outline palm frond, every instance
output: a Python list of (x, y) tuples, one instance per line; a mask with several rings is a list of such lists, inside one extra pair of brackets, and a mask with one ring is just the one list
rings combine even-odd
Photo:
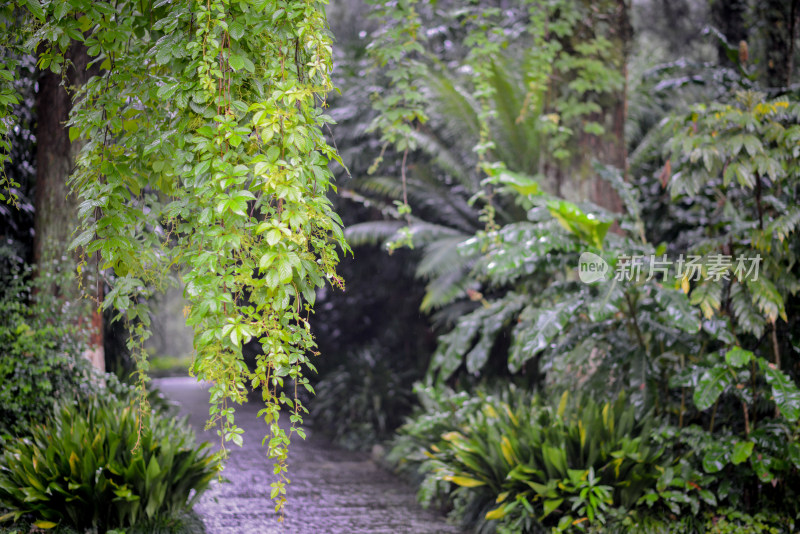
[(401, 221), (390, 221), (382, 220), (358, 223), (347, 227), (344, 232), (347, 240), (351, 247), (370, 245), (382, 245), (396, 235), (399, 229), (403, 227), (405, 223)]
[(437, 277), (430, 281), (426, 288), (426, 293), (420, 306), (420, 310), (424, 312), (429, 312), (434, 309), (442, 307), (452, 303), (457, 300), (463, 298), (467, 295), (467, 290), (472, 282), (466, 275), (468, 271), (454, 271)]
[(540, 147), (540, 140), (533, 121), (529, 120), (518, 121), (522, 113), (525, 102), (526, 85), (521, 75), (515, 74), (521, 71), (508, 61), (495, 61), (492, 65), (494, 91), (494, 107), (496, 111), (492, 130), (498, 158), (503, 161), (511, 170), (532, 174), (536, 173), (538, 166), (538, 159)]
[(431, 157), (433, 162), (446, 173), (446, 175), (462, 185), (468, 191), (472, 192), (476, 191), (480, 184), (476, 174), (463, 165), (463, 160), (444, 144), (442, 140), (432, 133), (418, 131), (414, 131), (410, 134), (419, 148)]
[(462, 140), (466, 137), (477, 140), (480, 134), (480, 123), (477, 112), (480, 107), (478, 103), (468, 90), (456, 83), (449, 75), (441, 73), (434, 73), (428, 79), (428, 86), (432, 99), (431, 106), (434, 113), (440, 117), (445, 118), (450, 128), (446, 129), (450, 137)]
[(439, 276), (456, 271), (463, 272), (467, 264), (475, 260), (475, 258), (464, 255), (460, 252), (459, 247), (469, 236), (465, 235), (458, 235), (458, 236), (442, 238), (430, 243), (425, 247), (425, 251), (416, 270), (416, 276), (422, 278), (429, 278)]
[(388, 176), (366, 176), (368, 177), (358, 178), (352, 183), (352, 187), (362, 193), (372, 196), (377, 195), (394, 200), (402, 199), (402, 184), (400, 180), (396, 178)]

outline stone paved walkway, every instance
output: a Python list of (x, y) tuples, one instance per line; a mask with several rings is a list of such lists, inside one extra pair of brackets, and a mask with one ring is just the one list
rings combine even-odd
[[(270, 484), (273, 479), (271, 465), (261, 444), (266, 425), (255, 417), (260, 406), (250, 405), (237, 408), (237, 424), (245, 429), (244, 448), (232, 446), (231, 454), (223, 474), (232, 483), (222, 484), (214, 483), (195, 508), (203, 519), (208, 534), (261, 534), (286, 533), (309, 534), (344, 533), (397, 534), (457, 534), (459, 530), (445, 523), (441, 516), (421, 508), (415, 501), (413, 489), (375, 464), (367, 455), (338, 449), (325, 439), (309, 431), (307, 440), (294, 439), (290, 448), (288, 504), (285, 523), (278, 524), (269, 498)], [(203, 432), (208, 406), (207, 389), (190, 378), (168, 378), (153, 381), (167, 396), (179, 403), (182, 415), (187, 415), (200, 440), (217, 441), (213, 431)]]

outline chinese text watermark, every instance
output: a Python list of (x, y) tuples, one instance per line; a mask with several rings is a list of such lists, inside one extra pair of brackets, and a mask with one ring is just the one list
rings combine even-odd
[(642, 279), (649, 281), (656, 278), (663, 282), (670, 278), (688, 281), (710, 281), (729, 280), (733, 277), (739, 280), (757, 281), (762, 257), (758, 254), (752, 257), (739, 256), (735, 258), (729, 255), (715, 254), (705, 256), (680, 254), (674, 261), (665, 255), (623, 255), (619, 257), (613, 270), (603, 258), (591, 252), (583, 252), (579, 258), (578, 276), (583, 283), (591, 283), (612, 277), (617, 281), (636, 281)]

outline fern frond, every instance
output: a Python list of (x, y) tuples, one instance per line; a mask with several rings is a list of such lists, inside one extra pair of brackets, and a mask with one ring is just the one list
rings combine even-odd
[(402, 221), (387, 221), (371, 221), (355, 224), (347, 227), (344, 232), (348, 243), (353, 247), (367, 245), (382, 245), (396, 235), (399, 230), (406, 224)]
[(699, 306), (706, 319), (711, 319), (720, 308), (721, 304), (722, 287), (723, 279), (718, 280), (720, 281), (706, 280), (692, 290), (690, 297), (690, 302), (692, 305)]
[(462, 164), (462, 160), (439, 139), (432, 134), (418, 131), (413, 131), (410, 135), (421, 150), (430, 156), (435, 164), (456, 181), (462, 185), (468, 192), (473, 193), (479, 188), (480, 184), (476, 174)]
[(437, 73), (430, 76), (427, 83), (432, 97), (432, 108), (437, 115), (446, 119), (450, 127), (448, 133), (455, 138), (462, 138), (467, 137), (477, 140), (480, 135), (480, 123), (477, 112), (481, 107), (468, 90), (456, 83), (449, 75), (442, 73)]
[(470, 258), (460, 253), (459, 246), (469, 237), (465, 235), (459, 235), (452, 237), (448, 237), (431, 242), (425, 247), (425, 251), (417, 267), (416, 276), (422, 278), (429, 278), (438, 276), (455, 271), (462, 271), (468, 263), (474, 261), (474, 257)]
[(518, 122), (525, 104), (526, 84), (520, 73), (524, 72), (510, 61), (499, 60), (492, 63), (492, 83), (494, 87), (494, 108), (496, 112), (494, 118), (492, 132), (498, 158), (506, 163), (509, 169), (534, 175), (537, 171), (540, 151), (540, 138), (535, 125), (535, 118)]
[(459, 299), (466, 297), (468, 289), (473, 282), (466, 276), (470, 270), (466, 268), (463, 270), (446, 273), (431, 280), (426, 287), (426, 292), (424, 297), (420, 306), (420, 310), (424, 312), (429, 312), (436, 308), (445, 306)]
[(388, 176), (370, 176), (356, 179), (352, 184), (353, 188), (362, 193), (370, 196), (379, 195), (394, 200), (402, 199), (403, 194), (401, 181), (396, 178)]
[(739, 283), (733, 283), (731, 289), (730, 295), (731, 301), (731, 309), (739, 327), (744, 331), (751, 334), (757, 338), (761, 338), (764, 332), (766, 323), (763, 317), (758, 311), (744, 286)]
[(772, 282), (765, 277), (763, 273), (756, 278), (750, 278), (745, 280), (746, 287), (750, 291), (753, 304), (761, 311), (769, 322), (775, 322), (779, 316), (785, 320), (788, 320), (786, 314), (784, 300)]
[(786, 212), (772, 222), (769, 226), (769, 231), (778, 237), (779, 241), (783, 241), (792, 235), (800, 226), (800, 206), (788, 206)]

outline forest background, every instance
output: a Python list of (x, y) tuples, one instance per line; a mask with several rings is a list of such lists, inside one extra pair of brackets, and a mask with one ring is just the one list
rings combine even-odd
[[(549, 2), (334, 2), (327, 11), (334, 40), (332, 82), (339, 90), (325, 102), (333, 123), (323, 129), (342, 160), (331, 164), (339, 194), (330, 196), (354, 255), (344, 254), (338, 272), (348, 289), (339, 293), (310, 276), (304, 289), (266, 298), (314, 303), (313, 334), (322, 357), (310, 360), (293, 349), (283, 376), (304, 384), (295, 368), (309, 360), (320, 371), (307, 385), (317, 393), (311, 409), (314, 422), (346, 446), (366, 448), (383, 442), (389, 464), (419, 484), (421, 501), (447, 509), (454, 518), (479, 531), (793, 531), (798, 520), (800, 429), (797, 227), (800, 222), (800, 114), (797, 69), (798, 2), (602, 1), (557, 0)], [(12, 78), (24, 100), (15, 107), (6, 179), (19, 205), (2, 207), (4, 277), (44, 260), (35, 243), (81, 241), (72, 215), (54, 221), (42, 192), (42, 91), (61, 82), (59, 76), (39, 77), (33, 59), (18, 58)], [(149, 320), (145, 308), (127, 317), (127, 331), (109, 319), (128, 308), (123, 295), (90, 278), (117, 311), (75, 313), (91, 347), (104, 346), (103, 366), (127, 379), (136, 361), (140, 384), (149, 370), (127, 335)], [(234, 319), (219, 327), (256, 374), (265, 372), (263, 353), (245, 324)], [(578, 273), (581, 255), (589, 251), (626, 276), (585, 284)], [(234, 214), (254, 199), (230, 193), (223, 208)], [(299, 257), (273, 287), (303, 278)], [(165, 154), (154, 153), (147, 165), (167, 175)], [(698, 257), (697, 271), (679, 270), (678, 257)], [(261, 269), (281, 271), (266, 254), (253, 257)], [(316, 243), (331, 278), (331, 246)], [(237, 401), (236, 378), (216, 396)], [(67, 131), (45, 146), (68, 146), (76, 139)], [(237, 442), (236, 425), (223, 423), (222, 439)], [(228, 58), (232, 70), (246, 77), (251, 66)], [(759, 257), (757, 276), (736, 266)], [(284, 147), (313, 148), (283, 133)], [(208, 307), (194, 317), (196, 326), (209, 320)], [(63, 186), (47, 188), (56, 200), (66, 194)], [(647, 276), (666, 257), (672, 267)], [(207, 246), (235, 247), (211, 236)], [(285, 401), (278, 385), (266, 396)], [(213, 415), (225, 420), (228, 407), (222, 404)], [(315, 350), (299, 328), (300, 345)], [(643, 259), (639, 275), (631, 267), (635, 258)], [(316, 112), (297, 105), (308, 121)]]

